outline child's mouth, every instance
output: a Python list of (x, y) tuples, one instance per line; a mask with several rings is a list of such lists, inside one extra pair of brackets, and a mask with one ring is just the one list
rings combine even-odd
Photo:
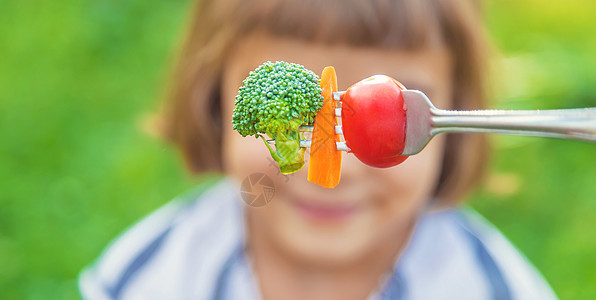
[[(360, 206), (356, 204), (344, 203), (341, 204), (325, 203), (328, 201), (309, 201), (302, 199), (294, 198), (291, 202), (296, 209), (302, 214), (313, 221), (334, 222), (346, 220), (357, 213), (360, 209)], [(337, 203), (337, 201), (333, 202)]]

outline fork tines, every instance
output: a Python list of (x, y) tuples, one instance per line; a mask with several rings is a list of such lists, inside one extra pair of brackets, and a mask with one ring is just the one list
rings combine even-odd
[[(341, 117), (341, 97), (346, 91), (333, 92), (334, 101), (337, 101), (337, 107), (335, 110), (335, 116), (339, 118)], [(338, 151), (350, 151), (345, 142), (336, 142), (336, 146)], [(315, 126), (309, 125), (304, 125), (299, 128), (299, 132), (312, 132)], [(300, 140), (300, 147), (308, 148), (312, 146), (312, 140)], [(335, 134), (341, 135), (341, 140), (344, 140), (343, 135), (343, 130), (341, 125), (335, 125)], [(268, 139), (267, 142), (271, 144), (275, 144), (275, 140)]]
[[(347, 146), (345, 142), (336, 142), (336, 146), (338, 151), (350, 151), (349, 147)], [(300, 143), (300, 147), (305, 148), (310, 148), (312, 145), (312, 141), (310, 140), (301, 140)], [(267, 139), (267, 142), (274, 145), (275, 144), (275, 140), (269, 139)]]

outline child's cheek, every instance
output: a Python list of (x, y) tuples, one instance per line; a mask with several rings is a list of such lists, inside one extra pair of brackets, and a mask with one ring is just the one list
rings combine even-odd
[(222, 159), (225, 173), (239, 181), (240, 181), (250, 174), (258, 172), (268, 174), (270, 177), (278, 172), (277, 164), (272, 160), (268, 151), (262, 140), (249, 137), (245, 138), (230, 128), (225, 131), (223, 137)]
[(410, 157), (402, 164), (389, 170), (388, 174), (391, 183), (387, 186), (387, 190), (392, 191), (392, 195), (407, 195), (404, 199), (409, 199), (413, 205), (423, 207), (433, 196), (433, 192), (436, 186), (441, 170), (444, 147), (444, 136), (439, 136), (431, 141), (423, 151), (415, 155)]

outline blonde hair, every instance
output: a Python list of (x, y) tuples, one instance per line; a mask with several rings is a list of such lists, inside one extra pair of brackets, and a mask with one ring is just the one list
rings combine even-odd
[[(477, 109), (486, 107), (484, 88), (486, 54), (484, 36), (479, 18), (479, 7), (466, 0), (331, 0), (200, 0), (195, 7), (191, 25), (173, 75), (171, 94), (165, 106), (165, 136), (180, 148), (190, 170), (194, 173), (209, 171), (222, 171), (222, 120), (220, 86), (222, 70), (228, 51), (236, 39), (258, 28), (276, 36), (286, 36), (322, 43), (339, 43), (357, 46), (364, 45), (396, 49), (419, 49), (427, 44), (433, 35), (438, 33), (450, 51), (454, 63), (453, 76), (453, 109)], [(444, 204), (451, 203), (462, 197), (481, 177), (487, 161), (488, 147), (485, 138), (479, 135), (448, 135), (442, 168), (435, 195)]]

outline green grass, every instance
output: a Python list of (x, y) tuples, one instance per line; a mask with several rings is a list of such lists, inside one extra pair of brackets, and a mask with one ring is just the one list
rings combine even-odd
[[(511, 136), (494, 136), (495, 147), (489, 179), (471, 198), (472, 205), (500, 228), (539, 269), (562, 299), (596, 299), (596, 229), (593, 225), (596, 215), (596, 145), (587, 143)], [(490, 1), (487, 6), (487, 22), (494, 41), (502, 54), (495, 60), (494, 81), (494, 94), (497, 107), (515, 109), (550, 108), (564, 108), (596, 106), (596, 21), (591, 12), (596, 11), (596, 2), (587, 0), (565, 1), (501, 1)]]
[(179, 37), (188, 1), (38, 1), (33, 2), (3, 1), (0, 5), (0, 99), (2, 138), (0, 150), (0, 181), (2, 185), (0, 206), (0, 299), (62, 299), (77, 298), (75, 280), (79, 270), (97, 256), (106, 243), (127, 226), (192, 185), (173, 150), (162, 143), (144, 135), (139, 128), (146, 113), (154, 111), (163, 92), (163, 83)]
[[(146, 114), (155, 111), (165, 88), (164, 82), (188, 15), (190, 0), (166, 1), (115, 0), (95, 1), (29, 1), (5, 0), (0, 2), (0, 183), (0, 299), (77, 299), (76, 277), (81, 268), (95, 258), (108, 241), (134, 221), (196, 184), (198, 180), (188, 178), (175, 151), (165, 144), (144, 134), (141, 129)], [(596, 299), (596, 231), (592, 223), (596, 218), (596, 147), (592, 144), (534, 138), (497, 136), (489, 179), (470, 199), (472, 205), (498, 226), (544, 274), (559, 295), (566, 299)], [(596, 106), (596, 17), (596, 2), (589, 0), (559, 1), (530, 1), (494, 0), (486, 4), (487, 24), (501, 55), (494, 59), (495, 107), (515, 109)]]

